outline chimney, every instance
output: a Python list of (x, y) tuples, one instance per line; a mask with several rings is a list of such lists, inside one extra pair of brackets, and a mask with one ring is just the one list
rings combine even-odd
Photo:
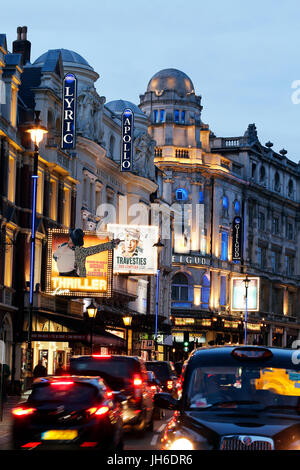
[(22, 65), (24, 65), (28, 62), (30, 62), (31, 43), (27, 39), (27, 26), (22, 26), (24, 27), (18, 27), (17, 30), (17, 38), (18, 39), (13, 42), (13, 53), (21, 53), (22, 55)]

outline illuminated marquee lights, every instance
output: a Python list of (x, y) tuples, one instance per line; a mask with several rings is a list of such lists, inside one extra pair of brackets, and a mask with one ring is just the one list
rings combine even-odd
[(51, 282), (53, 288), (55, 289), (59, 288), (60, 289), (73, 289), (99, 291), (106, 291), (107, 287), (107, 281), (104, 279), (93, 278), (63, 277), (52, 277)]

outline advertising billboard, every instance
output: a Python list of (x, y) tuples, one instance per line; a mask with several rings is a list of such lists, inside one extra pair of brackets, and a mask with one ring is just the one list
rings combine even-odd
[[(88, 297), (86, 296), (101, 297), (111, 297), (112, 283), (112, 253), (109, 233), (102, 233), (84, 232), (79, 229), (74, 230), (75, 234), (82, 233), (81, 241), (76, 245), (76, 239), (70, 239), (70, 231), (57, 229), (48, 230), (48, 251), (47, 262), (46, 293), (53, 295)], [(72, 242), (75, 241), (75, 247)]]
[(157, 248), (152, 246), (158, 241), (158, 226), (130, 225), (108, 224), (107, 227), (108, 231), (112, 233), (115, 238), (119, 238), (121, 241), (119, 245), (114, 249), (114, 260), (113, 267), (114, 273), (140, 274), (140, 275), (157, 273)]
[[(231, 280), (231, 311), (246, 311), (246, 296), (245, 277), (233, 277)], [(249, 282), (248, 286), (247, 295), (247, 311), (259, 311), (259, 298), (260, 278), (256, 277), (248, 277)]]

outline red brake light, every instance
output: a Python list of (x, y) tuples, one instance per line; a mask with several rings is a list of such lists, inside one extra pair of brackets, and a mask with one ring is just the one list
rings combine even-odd
[(135, 377), (134, 375), (133, 383), (135, 387), (137, 387), (141, 386), (143, 382), (142, 381), (141, 377), (137, 375)]
[(239, 348), (235, 348), (231, 353), (231, 355), (237, 359), (244, 360), (261, 360), (270, 358), (274, 355), (272, 353), (269, 349), (263, 348), (257, 348), (245, 347), (241, 347)]
[(167, 383), (167, 387), (168, 389), (172, 389), (173, 387), (173, 381), (172, 380), (168, 380)]
[(65, 386), (69, 385), (73, 385), (74, 383), (74, 381), (70, 381), (62, 380), (63, 381), (59, 381), (51, 382), (52, 387), (53, 386), (61, 386), (65, 385)]
[(151, 388), (152, 390), (156, 390), (156, 386), (154, 385), (152, 385)]
[(92, 357), (95, 358), (109, 358), (112, 356), (110, 355), (101, 355), (93, 354)]
[(38, 446), (42, 443), (40, 442), (30, 442), (21, 446), (23, 448), (33, 448)]
[(12, 414), (15, 416), (20, 417), (27, 416), (33, 414), (36, 410), (35, 408), (31, 408), (20, 407), (12, 409)]
[(102, 416), (108, 412), (109, 411), (109, 407), (105, 406), (103, 406), (99, 408), (96, 407), (88, 409), (87, 412), (91, 415)]

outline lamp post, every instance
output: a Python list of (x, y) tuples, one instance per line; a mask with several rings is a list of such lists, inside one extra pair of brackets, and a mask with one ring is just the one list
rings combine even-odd
[(93, 334), (94, 320), (96, 317), (98, 309), (98, 307), (91, 301), (90, 305), (87, 308), (87, 313), (90, 320), (90, 344), (91, 354), (93, 354)]
[(35, 251), (36, 223), (36, 213), (37, 191), (38, 167), (39, 144), (42, 140), (45, 134), (48, 132), (46, 128), (40, 124), (41, 122), (39, 118), (40, 111), (35, 111), (35, 117), (34, 126), (26, 131), (30, 134), (31, 139), (34, 144), (34, 155), (32, 179), (33, 183), (32, 190), (32, 212), (31, 235), (31, 245), (30, 268), (30, 282), (29, 305), (28, 332), (26, 359), (26, 375), (28, 382), (32, 375), (32, 327), (33, 305), (34, 279)]
[(123, 317), (123, 321), (124, 325), (126, 328), (126, 350), (128, 356), (129, 354), (129, 328), (131, 325), (132, 321), (132, 317), (131, 315), (127, 315)]
[(156, 293), (155, 314), (155, 359), (157, 359), (157, 354), (158, 346), (157, 342), (158, 326), (158, 314), (159, 294), (159, 279), (160, 271), (159, 267), (160, 255), (165, 245), (161, 242), (160, 237), (158, 241), (152, 246), (156, 248), (157, 248), (157, 265), (156, 286)]
[(244, 342), (246, 346), (247, 344), (247, 318), (248, 310), (248, 289), (250, 281), (249, 277), (248, 279), (248, 274), (246, 274), (246, 278), (242, 281), (245, 283), (245, 340)]

